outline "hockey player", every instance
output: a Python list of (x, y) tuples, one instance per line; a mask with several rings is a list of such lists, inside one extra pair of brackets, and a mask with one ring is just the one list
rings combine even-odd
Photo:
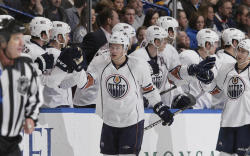
[[(84, 92), (82, 92), (78, 87), (75, 92), (74, 99), (74, 106), (78, 108), (81, 107), (86, 107), (83, 105), (91, 105), (90, 107), (94, 107), (94, 104), (98, 102), (96, 101), (94, 101), (93, 98), (88, 98), (92, 96), (88, 94), (92, 94), (91, 91), (94, 88), (89, 88)], [(120, 32), (127, 36), (129, 39), (128, 51), (130, 49), (134, 41), (134, 39), (136, 35), (135, 29), (130, 25), (126, 23), (119, 23), (115, 25), (112, 30), (112, 33), (116, 32)], [(108, 48), (103, 48), (99, 50), (98, 51), (96, 55), (96, 56), (103, 55), (104, 59), (110, 59), (110, 52)], [(93, 61), (95, 58), (94, 56)], [(98, 98), (97, 98), (98, 100), (100, 99)], [(109, 46), (104, 46), (107, 47)], [(88, 107), (90, 106), (86, 106)]]
[(176, 35), (177, 37), (177, 32), (179, 25), (176, 19), (172, 17), (168, 16), (163, 16), (159, 18), (158, 19), (156, 25), (162, 27), (164, 29), (165, 29), (166, 32), (168, 32), (168, 43), (172, 45), (175, 43)]
[[(129, 38), (129, 43), (128, 50), (130, 50), (132, 45), (133, 44), (135, 40), (136, 32), (134, 28), (130, 25), (126, 23), (119, 23), (115, 25), (112, 29), (112, 33), (115, 32), (121, 32)], [(106, 54), (106, 55), (108, 58), (110, 54), (108, 53), (109, 51), (108, 46), (103, 46), (106, 48), (102, 48), (99, 50), (98, 51), (96, 55), (96, 56), (104, 54)]]
[[(138, 156), (141, 148), (143, 135), (144, 121), (144, 110), (142, 92), (149, 99), (149, 103), (154, 106), (154, 112), (160, 116), (164, 121), (165, 124), (173, 122), (173, 115), (161, 101), (158, 91), (153, 87), (152, 80), (150, 73), (149, 65), (145, 62), (139, 59), (132, 57), (126, 55), (128, 49), (129, 39), (123, 33), (117, 32), (113, 32), (109, 41), (110, 58), (106, 59), (101, 55), (96, 57), (95, 61), (92, 61), (88, 68), (88, 83), (85, 88), (92, 87), (93, 85), (97, 85), (101, 94), (101, 115), (103, 122), (100, 145), (101, 151), (105, 156), (111, 155)], [(96, 98), (96, 94), (91, 95)]]
[(224, 30), (222, 34), (222, 38), (225, 48), (217, 52), (218, 57), (223, 60), (223, 63), (236, 63), (236, 53), (235, 53), (238, 43), (244, 39), (245, 39), (245, 34), (241, 31), (235, 28), (229, 28), (225, 30)]
[(250, 107), (249, 103), (250, 97), (249, 98), (250, 92), (250, 65), (249, 61), (250, 53), (250, 39), (245, 39), (238, 44), (237, 49), (236, 55), (237, 63), (233, 63), (223, 64), (218, 73), (218, 75), (211, 85), (215, 86), (211, 93), (220, 92), (218, 91), (223, 90), (226, 97), (226, 102), (222, 112), (221, 121), (221, 126), (218, 139), (216, 150), (221, 151), (220, 156), (245, 156), (246, 152), (250, 146)]
[(23, 138), (19, 135), (24, 128), (24, 133), (31, 134), (34, 129), (36, 123), (38, 118), (39, 107), (41, 106), (43, 100), (42, 96), (41, 85), (38, 77), (36, 72), (32, 66), (32, 60), (24, 54), (22, 52), (24, 45), (23, 34), (25, 27), (16, 22), (13, 17), (11, 17), (8, 15), (0, 15), (0, 83), (0, 97), (1, 101), (0, 106), (0, 156), (22, 156), (21, 152), (19, 148), (19, 144)]
[[(186, 50), (179, 54), (181, 63), (184, 65), (197, 64), (199, 63), (209, 56), (212, 57), (216, 57), (215, 52), (218, 45), (219, 37), (215, 32), (209, 29), (203, 29), (198, 32), (197, 36), (198, 46), (198, 50), (196, 51), (190, 50)], [(211, 108), (212, 104), (211, 99), (212, 101), (212, 96), (208, 93), (204, 93), (199, 80), (192, 80), (194, 81), (186, 82), (186, 84), (182, 85), (182, 88), (184, 92), (189, 93), (195, 96), (196, 97), (200, 96), (198, 97), (196, 105), (192, 108), (199, 109), (204, 109)], [(216, 64), (214, 68), (212, 69), (214, 74), (216, 74), (218, 69), (218, 59), (216, 59)]]
[[(235, 28), (229, 28), (225, 30), (224, 30), (222, 34), (222, 38), (224, 45), (225, 48), (218, 51), (216, 53), (218, 60), (216, 61), (220, 61), (220, 64), (231, 63), (236, 63), (236, 48), (239, 42), (245, 39), (245, 34), (241, 31)], [(220, 108), (222, 109), (226, 98), (222, 90), (219, 94), (216, 94), (212, 96), (212, 98), (213, 108)], [(218, 68), (220, 68), (219, 66)]]
[[(86, 84), (86, 76), (85, 72), (82, 68), (73, 71), (65, 70), (61, 65), (56, 63), (62, 49), (66, 53), (81, 53), (80, 48), (74, 48), (66, 47), (70, 39), (69, 37), (71, 29), (68, 24), (60, 21), (52, 21), (53, 27), (51, 33), (51, 40), (46, 50), (47, 54), (53, 55), (54, 60), (53, 64), (54, 68), (46, 71), (43, 76), (41, 76), (45, 85), (43, 93), (44, 93), (44, 99), (45, 105), (51, 108), (60, 107), (72, 107), (72, 92), (71, 87), (72, 87), (78, 84), (82, 87)], [(42, 62), (43, 58), (43, 54), (35, 61)], [(69, 66), (70, 61), (75, 61), (70, 58), (67, 58), (68, 64)], [(61, 87), (67, 85), (67, 87)]]
[(44, 17), (34, 17), (31, 21), (29, 25), (31, 37), (30, 41), (26, 42), (25, 45), (23, 52), (29, 54), (33, 61), (35, 61), (38, 56), (40, 56), (45, 53), (45, 51), (43, 47), (46, 43), (48, 43), (50, 39), (52, 26), (52, 22), (48, 19)]
[[(169, 88), (171, 85), (168, 79), (176, 83), (177, 81), (184, 80), (189, 81), (195, 78), (191, 77), (195, 75), (201, 81), (208, 83), (212, 80), (213, 74), (210, 72), (205, 74), (206, 76), (199, 72), (197, 68), (199, 65), (199, 68), (207, 63), (212, 64), (211, 68), (215, 60), (212, 58), (207, 59), (198, 65), (193, 64), (189, 64), (189, 67), (185, 66), (181, 66), (179, 59), (178, 53), (171, 51), (166, 51), (165, 46), (167, 44), (166, 39), (168, 35), (164, 29), (158, 26), (150, 26), (146, 32), (146, 39), (148, 44), (145, 48), (141, 48), (132, 53), (131, 56), (143, 59), (149, 63), (152, 69), (151, 73), (154, 85), (158, 88), (161, 92)], [(167, 94), (162, 95), (162, 100), (164, 104), (170, 107), (173, 100), (179, 93), (174, 93), (170, 92)], [(189, 99), (187, 95), (182, 95), (182, 94), (177, 97), (179, 100), (179, 104), (184, 104), (189, 102)], [(199, 62), (195, 63), (198, 64)]]

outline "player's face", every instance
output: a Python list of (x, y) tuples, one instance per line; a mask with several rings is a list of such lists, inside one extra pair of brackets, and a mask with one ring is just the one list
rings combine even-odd
[(169, 42), (168, 38), (164, 38), (161, 42), (161, 44), (158, 50), (160, 52), (164, 51), (165, 48), (167, 43)]
[(15, 58), (19, 57), (24, 47), (24, 46), (23, 34), (22, 33), (19, 33), (11, 35), (10, 39), (7, 45), (6, 51), (6, 55), (7, 54), (9, 58), (15, 59)]
[(242, 48), (238, 48), (237, 51), (237, 60), (238, 64), (244, 63), (245, 61), (249, 59), (248, 54), (249, 56), (249, 51), (246, 50)]
[(111, 59), (114, 61), (119, 60), (123, 57), (125, 57), (124, 53), (125, 53), (124, 49), (122, 44), (109, 44), (110, 54)]

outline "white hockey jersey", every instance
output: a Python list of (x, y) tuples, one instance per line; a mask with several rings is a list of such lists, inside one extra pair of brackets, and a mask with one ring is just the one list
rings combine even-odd
[(28, 39), (28, 36), (27, 39), (23, 40), (25, 41), (23, 52), (24, 53), (25, 53), (29, 55), (33, 61), (33, 63), (36, 59), (38, 57), (45, 53), (45, 49), (43, 49), (40, 45), (33, 41)]
[[(204, 92), (203, 93), (203, 88), (202, 88), (198, 79), (194, 79), (193, 81), (187, 82), (183, 85), (181, 86), (184, 92), (192, 94), (195, 97), (197, 97), (196, 102), (196, 104), (192, 107), (195, 109), (207, 109), (212, 107), (212, 96), (210, 93)], [(196, 51), (190, 50), (185, 50), (179, 54), (180, 60), (183, 66), (184, 65), (198, 64), (203, 60), (200, 56)]]
[[(154, 88), (151, 77), (149, 65), (145, 62), (133, 57), (128, 56), (126, 61), (117, 70), (110, 59), (104, 59), (104, 56), (100, 55), (95, 58), (90, 64), (88, 68), (88, 85), (85, 87), (92, 87), (93, 85), (89, 86), (90, 82), (94, 82), (94, 86), (97, 85), (96, 89), (99, 90), (101, 97), (101, 103), (96, 105), (101, 108), (101, 115), (104, 123), (110, 126), (117, 127), (126, 127), (135, 124), (140, 121), (144, 119), (144, 107), (143, 102), (142, 93), (149, 99), (149, 103), (153, 105), (161, 101), (161, 99), (158, 90)], [(97, 97), (97, 94), (92, 94), (93, 99)], [(85, 89), (82, 90), (84, 93)]]
[[(82, 87), (86, 84), (87, 80), (86, 75), (84, 70), (83, 70), (79, 72), (67, 73), (61, 70), (57, 67), (55, 66), (54, 68), (46, 71), (41, 77), (42, 81), (44, 85), (44, 89), (43, 93), (44, 97), (44, 104), (50, 108), (54, 108), (61, 105), (67, 105), (73, 108), (72, 93), (71, 87), (78, 85), (78, 87)], [(61, 51), (55, 48), (51, 47), (50, 48), (46, 48), (46, 52), (50, 53), (48, 54), (53, 54), (54, 58), (54, 66), (56, 63), (56, 61), (59, 56), (61, 52)]]
[[(235, 57), (237, 56), (233, 56), (226, 51), (227, 50), (222, 49), (218, 51), (217, 51), (216, 55), (217, 55), (219, 60), (217, 61), (221, 61), (220, 66), (223, 64), (232, 63), (236, 63), (236, 59)], [(213, 109), (214, 108), (218, 109), (222, 109), (224, 105), (225, 101), (226, 98), (224, 93), (223, 92), (222, 90), (221, 92), (212, 96)]]
[[(178, 68), (179, 68), (180, 64), (178, 53), (172, 45), (168, 44), (167, 43), (166, 47), (163, 52), (159, 52), (157, 56), (157, 63), (159, 66), (159, 74), (153, 74), (153, 72), (151, 68), (151, 73), (153, 84), (158, 88), (160, 92), (164, 91), (174, 86), (174, 85), (169, 82), (168, 79), (169, 79), (174, 82), (179, 81), (176, 77), (169, 73), (170, 72)], [(179, 86), (178, 88), (162, 95), (161, 96), (163, 103), (171, 108), (171, 104), (174, 97), (183, 92), (182, 91), (182, 90)], [(137, 50), (130, 54), (130, 56), (132, 56), (136, 57), (145, 61), (149, 61), (152, 59), (147, 51), (145, 47), (144, 47)], [(182, 73), (178, 73), (180, 74), (179, 77)]]
[(221, 118), (221, 127), (239, 127), (245, 125), (250, 124), (250, 91), (250, 64), (243, 70), (239, 73), (237, 72), (237, 68), (236, 64), (232, 63), (230, 64), (223, 64), (219, 71), (218, 75), (212, 85), (214, 86), (217, 85), (217, 87), (211, 92), (217, 92), (219, 89), (224, 91), (224, 93), (226, 96), (226, 102), (224, 106)]

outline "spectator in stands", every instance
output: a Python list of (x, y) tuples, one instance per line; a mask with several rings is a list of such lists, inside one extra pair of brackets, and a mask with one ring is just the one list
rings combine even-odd
[(238, 8), (237, 7), (235, 20), (236, 24), (236, 28), (237, 28), (244, 32), (247, 32), (247, 24), (246, 26), (247, 22), (247, 15), (249, 11), (248, 12), (248, 7), (244, 5), (240, 5)]
[(46, 8), (44, 12), (45, 16), (45, 17), (49, 18), (52, 21), (62, 21), (66, 23), (68, 23), (68, 19), (64, 8), (61, 7), (61, 0), (49, 0), (49, 5), (47, 9)]
[(21, 8), (23, 8), (22, 11), (30, 14), (34, 16), (42, 16), (43, 14), (43, 7), (40, 0), (21, 0), (21, 3), (23, 7)]
[(147, 27), (143, 26), (142, 26), (138, 28), (136, 32), (137, 43), (133, 44), (131, 48), (131, 50), (132, 52), (136, 50), (142, 46), (140, 45), (144, 42), (142, 41), (145, 41), (146, 37), (146, 31)]
[[(88, 17), (88, 13), (86, 12), (89, 10), (82, 10), (81, 16), (80, 17), (80, 21), (77, 27), (73, 30), (72, 31), (73, 37), (73, 41), (71, 42), (78, 44), (82, 43), (84, 37), (87, 33), (87, 26), (88, 20), (87, 22)], [(91, 18), (92, 28), (92, 32), (96, 30), (97, 30), (96, 20), (95, 11), (93, 8), (91, 11), (91, 16), (92, 20)]]
[(187, 16), (188, 20), (190, 20), (190, 19), (194, 13), (197, 13), (199, 5), (199, 0), (183, 0), (182, 2), (181, 0), (182, 6)]
[(73, 37), (72, 42), (75, 43), (82, 43), (82, 41), (84, 37), (87, 33), (87, 24), (88, 20), (87, 22), (88, 16), (87, 18), (88, 13), (86, 12), (89, 10), (85, 9), (83, 10), (82, 11), (82, 12), (80, 16), (80, 21), (78, 25), (77, 25), (75, 29), (72, 30)]
[(250, 37), (250, 10), (247, 15), (247, 35), (249, 39)]
[(123, 22), (128, 24), (133, 25), (135, 21), (135, 9), (131, 7), (128, 6), (124, 8), (122, 12), (122, 17), (121, 17)]
[(233, 27), (235, 27), (235, 24), (231, 17), (232, 17), (232, 4), (231, 0), (220, 0), (218, 3), (218, 11), (219, 12), (215, 13), (214, 22), (218, 31), (221, 32), (225, 29)]
[(186, 31), (187, 34), (190, 39), (190, 49), (195, 50), (197, 49), (197, 41), (196, 36), (199, 30), (203, 29), (205, 26), (205, 21), (203, 16), (197, 13), (195, 13), (195, 15), (194, 13), (190, 19), (189, 23), (189, 27)]
[(179, 24), (179, 30), (185, 31), (186, 30), (188, 26), (188, 22), (185, 11), (183, 10), (178, 10), (177, 15), (177, 20)]
[(98, 31), (88, 33), (83, 39), (83, 41), (81, 45), (84, 52), (86, 52), (86, 58), (89, 64), (96, 53), (102, 46), (106, 46), (105, 45), (109, 39), (114, 25), (120, 22), (119, 19), (117, 12), (113, 9), (109, 8), (104, 8), (97, 18), (99, 19), (100, 29), (96, 30)]
[(104, 8), (114, 8), (113, 2), (110, 0), (100, 0), (96, 5), (95, 10), (97, 14), (100, 14)]
[(77, 26), (79, 23), (80, 18), (81, 14), (81, 13), (84, 9), (86, 6), (87, 5), (86, 0), (74, 0), (74, 6), (71, 8), (65, 10), (66, 12), (67, 17), (68, 19), (68, 23), (71, 28), (71, 30), (74, 30)]
[(114, 8), (119, 14), (121, 12), (124, 6), (124, 0), (112, 0), (114, 7)]
[(204, 18), (206, 22), (205, 25), (206, 28), (210, 28), (214, 30), (215, 31), (217, 31), (216, 27), (214, 23), (214, 10), (212, 4), (208, 3), (202, 3), (198, 10), (198, 11)]
[(247, 6), (248, 7), (250, 7), (250, 0), (241, 0), (241, 3)]
[(146, 13), (144, 21), (143, 26), (148, 27), (154, 25), (156, 25), (156, 22), (159, 17), (159, 14), (157, 10), (152, 8), (149, 8), (146, 12)]
[(185, 31), (179, 31), (177, 34), (176, 40), (177, 50), (180, 54), (181, 52), (190, 48), (190, 40), (188, 36)]
[(143, 9), (143, 5), (141, 1), (142, 0), (129, 0), (128, 5), (129, 7), (130, 5), (130, 7), (135, 9), (135, 20), (133, 25), (132, 26), (137, 30), (141, 25), (142, 27), (145, 17), (145, 15)]

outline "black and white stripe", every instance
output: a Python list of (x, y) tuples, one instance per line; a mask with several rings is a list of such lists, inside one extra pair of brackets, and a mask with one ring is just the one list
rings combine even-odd
[[(2, 103), (0, 103), (0, 136), (13, 137), (19, 135), (22, 128), (24, 119), (27, 118), (31, 118), (36, 121), (39, 112), (39, 108), (43, 102), (42, 95), (42, 89), (40, 81), (36, 72), (32, 66), (32, 62), (31, 59), (25, 57), (21, 57), (15, 60), (14, 66), (10, 66), (5, 68), (1, 67), (2, 73), (0, 79), (0, 85), (2, 93), (1, 98), (2, 96)], [(21, 77), (26, 79), (28, 83), (24, 83), (20, 83), (20, 79)], [(20, 93), (20, 89), (25, 91)], [(23, 84), (28, 84), (24, 86)]]

